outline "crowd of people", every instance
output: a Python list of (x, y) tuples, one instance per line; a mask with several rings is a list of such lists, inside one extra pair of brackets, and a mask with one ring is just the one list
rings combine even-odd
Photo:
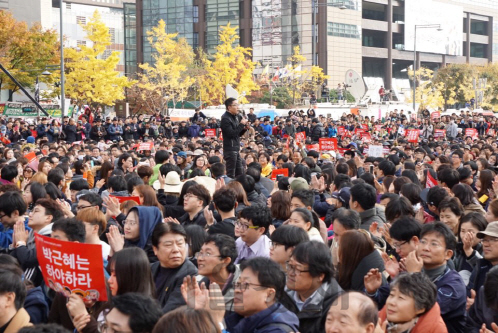
[[(498, 332), (498, 177), (498, 146), (494, 130), (498, 127), (496, 118), (463, 112), (435, 119), (428, 111), (415, 115), (393, 110), (380, 119), (345, 113), (338, 120), (316, 115), (314, 110), (289, 112), (286, 117), (258, 118), (252, 109), (243, 111), (235, 99), (226, 99), (226, 112), (218, 119), (208, 119), (200, 109), (188, 120), (176, 122), (160, 114), (104, 119), (101, 112), (86, 108), (79, 117), (28, 124), (21, 119), (1, 118), (0, 133), (0, 333), (77, 332), (179, 333), (184, 332), (366, 332), (370, 333), (435, 332)], [(69, 296), (55, 291), (45, 284), (35, 245), (36, 234), (64, 241), (101, 245), (109, 301), (88, 301), (76, 293)], [(322, 138), (337, 138), (337, 150), (318, 151), (315, 144)], [(369, 156), (370, 146), (383, 146), (382, 156)], [(404, 136), (411, 129), (420, 130), (415, 139)], [(467, 136), (467, 128), (476, 128), (477, 136)], [(435, 134), (437, 129), (445, 129), (443, 136)]]

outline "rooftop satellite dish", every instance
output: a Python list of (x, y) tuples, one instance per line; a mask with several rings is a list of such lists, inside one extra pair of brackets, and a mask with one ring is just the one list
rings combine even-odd
[(367, 87), (362, 77), (355, 71), (351, 69), (347, 71), (346, 70), (345, 81), (346, 87), (353, 97), (355, 98), (356, 102), (360, 101), (361, 99), (365, 94), (367, 90)]

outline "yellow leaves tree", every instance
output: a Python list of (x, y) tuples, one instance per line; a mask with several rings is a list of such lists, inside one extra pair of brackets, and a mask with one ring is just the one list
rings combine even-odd
[[(48, 65), (58, 64), (59, 59), (59, 49), (56, 32), (52, 30), (43, 30), (40, 24), (35, 24), (29, 29), (25, 22), (17, 22), (9, 11), (0, 11), (0, 63), (24, 86), (33, 89), (38, 75), (40, 81), (45, 81), (47, 78), (40, 75)], [(0, 89), (9, 89), (9, 100), (12, 100), (12, 96), (19, 88), (2, 71), (0, 74)]]
[(203, 65), (205, 72), (199, 85), (199, 89), (202, 97), (209, 104), (213, 104), (218, 105), (223, 103), (226, 98), (225, 90), (228, 83), (242, 96), (239, 100), (240, 103), (247, 103), (246, 96), (259, 89), (253, 78), (253, 74), (256, 64), (251, 59), (251, 48), (241, 47), (238, 42), (239, 38), (236, 32), (236, 28), (229, 25), (220, 28), (220, 43), (216, 48), (213, 61), (204, 56), (203, 60)]
[(111, 44), (111, 39), (108, 28), (104, 23), (97, 9), (88, 23), (82, 27), (87, 34), (87, 38), (92, 42), (92, 46), (81, 45), (79, 50), (72, 48), (65, 48), (64, 53), (66, 61), (65, 90), (67, 95), (80, 103), (93, 104), (113, 105), (118, 100), (124, 99), (124, 89), (131, 86), (134, 83), (126, 77), (120, 75), (116, 68), (119, 62), (119, 52), (113, 51), (109, 57), (104, 58), (104, 53)]
[[(415, 98), (416, 103), (419, 103), (419, 109), (442, 109), (446, 103), (454, 104), (456, 94), (450, 91), (445, 95), (443, 95), (444, 87), (444, 83), (434, 81), (434, 71), (423, 67), (415, 72), (417, 83), (418, 81)], [(413, 96), (407, 96), (407, 102), (413, 102)], [(408, 72), (408, 74), (413, 80), (413, 70)]]
[(164, 21), (160, 20), (157, 26), (147, 32), (147, 39), (152, 47), (155, 51), (152, 56), (154, 60), (153, 64), (146, 63), (139, 65), (143, 72), (140, 76), (140, 80), (138, 86), (142, 92), (142, 99), (150, 101), (149, 108), (158, 108), (161, 110), (167, 110), (167, 106), (169, 101), (177, 102), (186, 98), (189, 90), (195, 81), (189, 74), (189, 69), (192, 65), (194, 60), (194, 53), (191, 47), (184, 38), (177, 39), (177, 33), (169, 35), (166, 31), (166, 25)]

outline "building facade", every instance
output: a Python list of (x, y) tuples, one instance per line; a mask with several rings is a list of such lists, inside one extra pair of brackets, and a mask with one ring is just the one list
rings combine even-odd
[[(303, 55), (308, 59), (305, 65), (318, 64), (330, 77), (328, 87), (334, 87), (340, 82), (344, 82), (345, 71), (352, 69), (364, 77), (368, 85), (377, 86), (383, 85), (389, 89), (401, 90), (410, 88), (407, 72), (413, 67), (414, 52), (417, 65), (436, 69), (447, 64), (458, 63), (484, 64), (498, 60), (498, 1), (494, 0), (136, 0), (136, 41), (132, 56), (139, 63), (151, 61), (151, 48), (146, 39), (146, 34), (161, 18), (166, 21), (168, 32), (177, 32), (195, 48), (202, 47), (209, 53), (214, 53), (218, 40), (219, 27), (229, 23), (238, 27), (241, 45), (251, 47), (254, 60), (260, 64), (255, 74), (261, 73), (267, 64), (273, 74), (278, 68), (286, 65), (294, 47), (299, 46)], [(420, 27), (429, 24), (440, 24), (440, 29)]]

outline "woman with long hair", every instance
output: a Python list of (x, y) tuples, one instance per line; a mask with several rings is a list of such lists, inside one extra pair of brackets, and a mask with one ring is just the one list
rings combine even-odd
[(237, 200), (238, 205), (236, 209), (236, 215), (242, 210), (246, 207), (250, 206), (252, 204), (247, 200), (247, 195), (241, 183), (236, 181), (230, 181), (226, 186), (226, 187), (231, 189), (235, 192)]
[(197, 169), (201, 171), (200, 175), (210, 177), (211, 175), (210, 171), (208, 168), (208, 162), (207, 157), (203, 154), (194, 158), (194, 160), (192, 166), (188, 172), (189, 177), (187, 178), (193, 178), (191, 177), (192, 171), (193, 173)]
[(47, 198), (47, 193), (45, 189), (44, 185), (41, 184), (37, 182), (31, 182), (25, 186), (23, 193), (23, 198), (28, 208), (28, 212), (32, 210), (39, 199), (43, 199)]
[(479, 176), (476, 182), (476, 188), (478, 189), (477, 196), (479, 201), (486, 211), (490, 201), (489, 197), (490, 195), (490, 190), (493, 191), (493, 183), (495, 175), (494, 171), (488, 170), (483, 170), (479, 172)]
[(349, 230), (341, 235), (341, 240), (339, 244), (338, 255), (339, 262), (338, 269), (338, 283), (346, 291), (350, 290), (363, 291), (364, 287), (364, 276), (372, 269), (378, 269), (382, 272), (384, 268), (383, 260), (378, 251), (374, 248), (374, 244), (368, 232), (361, 230)]
[(453, 260), (456, 272), (467, 271), (468, 274), (460, 274), (465, 280), (466, 284), (475, 265), (482, 256), (483, 252), (483, 247), (480, 238), (477, 237), (477, 233), (484, 231), (488, 223), (487, 222), (483, 214), (472, 212), (461, 217), (457, 235), (458, 241)]
[(158, 207), (162, 214), (164, 211), (164, 207), (158, 202), (155, 190), (150, 186), (148, 185), (137, 185), (139, 186), (135, 186), (133, 191), (131, 195), (134, 196), (138, 196), (140, 201), (140, 205), (143, 206), (153, 206)]
[(312, 212), (307, 209), (303, 208), (295, 208), (292, 212), (288, 221), (288, 225), (293, 225), (301, 228), (305, 230), (308, 234), (310, 241), (316, 241), (323, 242), (323, 239), (320, 233), (320, 227), (318, 217), (314, 216)]
[(270, 207), (272, 219), (272, 225), (276, 228), (282, 225), (285, 221), (289, 219), (291, 213), (290, 209), (291, 197), (289, 193), (284, 191), (277, 191), (271, 195), (270, 200)]
[(48, 160), (42, 160), (44, 161), (40, 161), (38, 167), (38, 172), (42, 172), (46, 175), (48, 176), (49, 171), (53, 168)]

